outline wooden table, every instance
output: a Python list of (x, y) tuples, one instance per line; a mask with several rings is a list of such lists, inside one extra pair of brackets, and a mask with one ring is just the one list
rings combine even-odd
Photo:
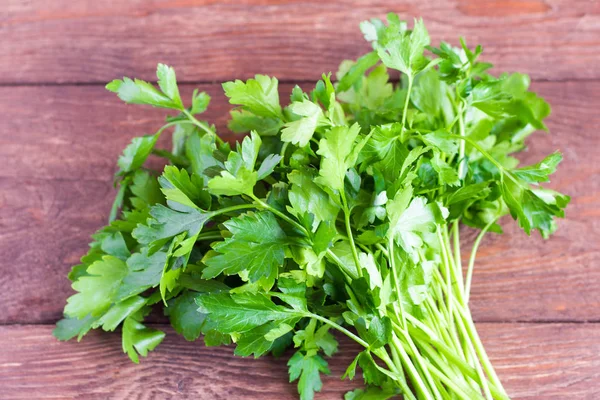
[[(255, 0), (241, 6), (238, 1), (180, 0), (93, 0), (3, 0), (0, 13), (0, 162), (0, 399), (82, 398), (151, 399), (183, 398), (210, 399), (296, 399), (295, 387), (287, 383), (285, 360), (236, 358), (230, 348), (205, 348), (199, 343), (187, 343), (169, 328), (162, 346), (136, 366), (121, 351), (119, 334), (92, 333), (80, 343), (58, 343), (50, 333), (71, 290), (65, 274), (86, 250), (90, 234), (106, 221), (114, 192), (111, 183), (118, 154), (133, 136), (154, 132), (165, 114), (158, 110), (124, 105), (102, 87), (108, 80), (125, 75), (152, 80), (157, 61), (175, 66), (186, 97), (197, 87), (214, 96), (208, 118), (224, 131), (228, 108), (218, 82), (263, 73), (279, 77), (285, 94), (297, 81), (308, 87), (325, 71), (335, 71), (341, 59), (356, 57), (368, 49), (357, 27), (359, 21), (395, 10), (405, 17), (424, 16), (434, 43), (444, 39), (456, 44), (459, 34), (485, 47), (485, 59), (497, 64), (497, 71), (522, 71), (531, 75), (534, 88), (553, 105), (549, 134), (537, 134), (521, 159), (529, 163), (558, 148), (566, 157), (551, 186), (574, 196), (565, 220), (559, 222), (559, 232), (547, 241), (527, 237), (506, 219), (506, 235), (485, 238), (474, 278), (472, 308), (485, 344), (509, 393), (517, 399), (599, 399), (600, 391), (600, 132), (600, 3), (586, 0), (466, 1), (312, 1), (296, 2)], [(338, 380), (357, 348), (344, 341), (319, 399), (339, 399), (349, 383)]]

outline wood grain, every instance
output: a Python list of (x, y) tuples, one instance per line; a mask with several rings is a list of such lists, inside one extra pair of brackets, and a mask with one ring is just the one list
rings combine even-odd
[[(168, 327), (166, 340), (152, 353), (138, 365), (133, 364), (121, 351), (119, 334), (93, 332), (80, 343), (73, 342), (61, 343), (50, 336), (51, 326), (6, 326), (0, 329), (0, 398), (7, 400), (28, 399), (188, 399), (250, 399), (279, 400), (296, 399), (295, 385), (287, 383), (286, 357), (279, 359), (268, 357), (258, 359), (235, 357), (231, 348), (206, 348), (200, 343), (187, 342)], [(503, 324), (478, 324), (485, 346), (508, 393), (515, 399), (597, 399), (600, 393), (600, 326), (584, 324)], [(347, 340), (341, 340), (340, 353), (333, 358), (330, 364), (332, 374), (324, 379), (324, 391), (316, 396), (316, 400), (341, 399), (344, 392), (361, 383), (344, 381), (339, 379), (359, 348)]]
[(314, 1), (251, 0), (247, 2), (202, 0), (136, 0), (124, 2), (111, 0), (89, 0), (73, 2), (69, 0), (35, 1), (6, 0), (0, 18), (0, 83), (106, 82), (124, 74), (152, 80), (157, 61), (175, 65), (181, 79), (187, 81), (209, 81), (248, 77), (250, 73), (266, 73), (284, 80), (316, 80), (322, 72), (335, 71), (341, 60), (356, 57), (369, 49), (358, 28), (359, 22), (372, 17), (384, 17), (388, 11), (398, 12), (402, 18), (424, 17), (435, 45), (442, 39), (457, 45), (459, 36), (464, 35), (471, 44), (481, 43), (486, 49), (486, 60), (495, 63), (500, 71), (523, 71), (538, 79), (558, 80), (600, 78), (600, 69), (594, 67), (600, 60), (600, 10), (597, 2), (581, 0), (542, 0), (508, 1), (455, 0), (440, 2), (436, 0), (390, 2), (382, 0), (365, 2), (356, 0)]
[[(86, 250), (90, 235), (105, 223), (114, 193), (111, 183), (118, 154), (133, 136), (154, 131), (164, 118), (164, 110), (125, 105), (98, 86), (36, 87), (0, 88), (0, 157), (4, 162), (0, 174), (0, 250), (4, 267), (0, 279), (0, 323), (49, 323), (59, 318), (65, 300), (72, 292), (65, 277), (70, 268)], [(574, 196), (556, 235), (545, 242), (537, 234), (528, 239), (509, 218), (503, 222), (507, 232), (504, 236), (488, 235), (480, 249), (473, 285), (472, 307), (475, 318), (480, 321), (600, 321), (600, 294), (596, 288), (600, 286), (600, 241), (596, 240), (600, 232), (600, 163), (596, 155), (600, 139), (595, 130), (599, 126), (600, 82), (547, 82), (534, 84), (535, 88), (553, 104), (554, 110), (549, 123), (551, 134), (537, 134), (521, 158), (530, 163), (557, 149), (564, 149), (565, 159), (551, 186)], [(206, 118), (217, 125), (221, 131), (225, 129), (229, 106), (217, 85), (200, 85), (214, 97)], [(291, 91), (291, 85), (282, 85), (282, 99)], [(193, 87), (184, 84), (183, 94), (188, 97)]]

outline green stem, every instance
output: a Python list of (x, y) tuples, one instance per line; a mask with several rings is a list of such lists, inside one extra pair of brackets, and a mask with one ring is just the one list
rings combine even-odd
[[(453, 254), (453, 248), (450, 243), (449, 233), (447, 224), (442, 231), (442, 235), (444, 239), (445, 247), (445, 251), (448, 259), (450, 263), (452, 278), (457, 287), (457, 296), (462, 302), (464, 289), (464, 283), (462, 271), (462, 267), (458, 266), (456, 260), (456, 255)], [(460, 258), (460, 247), (458, 250)], [(460, 263), (460, 259), (458, 262)]]
[(466, 277), (465, 289), (464, 294), (465, 300), (465, 304), (467, 304), (469, 300), (470, 294), (470, 290), (471, 286), (475, 260), (477, 251), (480, 244), (484, 236), (492, 225), (494, 224), (496, 220), (493, 220), (487, 224), (478, 235), (473, 245), (470, 256)]
[[(429, 385), (432, 391), (435, 398), (441, 398), (441, 394), (440, 394), (434, 381), (428, 369), (425, 361), (409, 335), (404, 329), (400, 329), (400, 333), (404, 336), (406, 342), (411, 352), (413, 357), (416, 361), (421, 370), (425, 376), (425, 378)], [(398, 340), (394, 335), (392, 338)]]
[[(485, 395), (487, 400), (492, 400), (492, 395), (486, 378), (482, 371), (480, 363), (476, 359), (476, 353), (474, 348), (472, 342), (467, 340), (466, 342), (468, 350), (472, 355), (475, 360), (475, 368), (478, 375)], [(464, 338), (468, 337), (468, 333), (466, 331), (465, 324), (463, 320), (459, 314), (457, 319), (458, 323), (458, 327)], [(458, 313), (460, 312), (456, 311), (457, 315)]]
[(195, 125), (207, 133), (215, 135), (216, 140), (220, 143), (223, 144), (224, 142), (207, 124), (202, 122), (197, 119), (186, 109), (181, 109), (182, 113), (187, 116), (188, 119)]
[(475, 327), (469, 310), (462, 307), (458, 307), (458, 310), (463, 319), (464, 325), (470, 339), (473, 344), (485, 371), (489, 377), (491, 382), (506, 396), (506, 393), (490, 361)]
[[(404, 328), (406, 324), (402, 302), (400, 294), (402, 293), (400, 289), (399, 276), (395, 261), (394, 246), (393, 240), (391, 237), (388, 242), (388, 257), (392, 271), (396, 293), (398, 298), (393, 307), (397, 316), (399, 313), (402, 322), (401, 326)], [(399, 311), (397, 307), (401, 308)], [(395, 305), (399, 303), (399, 306)]]
[(345, 328), (329, 319), (316, 314), (311, 313), (307, 313), (305, 317), (313, 318), (322, 322), (326, 324), (343, 333), (350, 338), (355, 341), (362, 346), (368, 349), (370, 345), (365, 341)]
[(256, 208), (256, 204), (247, 203), (249, 204), (243, 204), (227, 207), (217, 210), (210, 212), (210, 218), (214, 217), (215, 216), (224, 214), (236, 211), (245, 209)]
[(299, 223), (283, 213), (257, 197), (251, 193), (250, 197), (259, 205), (263, 208), (270, 211), (276, 215), (301, 231), (306, 237), (310, 237), (308, 230), (303, 226)]
[(407, 75), (408, 79), (408, 83), (407, 92), (404, 105), (401, 125), (402, 125), (401, 137), (401, 141), (403, 142), (405, 141), (404, 134), (406, 129), (405, 127), (407, 115), (408, 108), (410, 100), (411, 90), (412, 92), (413, 79), (414, 79), (412, 75)]
[[(459, 149), (458, 160), (459, 164), (458, 169), (458, 177), (463, 180), (465, 171), (464, 170), (466, 162), (465, 157), (465, 141), (461, 141), (459, 145)], [(465, 137), (465, 131), (463, 115), (464, 113), (464, 106), (462, 102), (459, 108), (459, 116), (458, 120), (459, 128), (459, 133), (461, 137)]]
[(345, 276), (349, 284), (352, 280), (357, 279), (357, 276), (353, 276), (349, 274), (349, 273), (346, 269), (345, 264), (341, 261), (337, 255), (330, 250), (332, 249), (327, 249), (326, 251), (326, 255), (334, 261), (340, 268), (339, 268)]
[(393, 333), (392, 337), (392, 341), (394, 345), (398, 352), (403, 364), (405, 365), (413, 383), (418, 390), (422, 393), (425, 398), (429, 400), (433, 400), (433, 398), (427, 387), (423, 381), (420, 375), (411, 361), (402, 344), (400, 343), (398, 338)]
[(348, 204), (346, 198), (344, 189), (342, 188), (340, 191), (343, 208), (345, 225), (346, 231), (349, 239), (353, 257), (356, 265), (357, 273), (359, 278), (363, 276), (362, 268), (361, 268), (358, 255), (357, 249), (354, 240), (351, 226), (350, 217), (350, 211), (348, 208)]
[(449, 314), (452, 315), (453, 302), (452, 299), (452, 281), (448, 256), (445, 250), (446, 248), (441, 232), (441, 228), (438, 224), (436, 231), (440, 244), (442, 251), (442, 259), (445, 270), (446, 297), (447, 306)]
[(465, 393), (465, 391), (457, 385), (440, 371), (436, 368), (432, 366), (431, 371), (434, 376), (435, 376), (443, 383), (454, 391), (454, 393), (464, 400), (472, 400), (476, 398), (480, 399), (482, 396), (474, 391), (469, 390), (470, 394)]
[(462, 266), (462, 261), (460, 245), (460, 232), (459, 221), (458, 219), (454, 221), (452, 229), (453, 239), (454, 255), (456, 267), (457, 272), (461, 278), (461, 283), (464, 289), (464, 283), (462, 280), (463, 275)]
[(279, 163), (279, 166), (282, 167), (284, 166), (285, 156), (286, 151), (289, 144), (289, 142), (284, 142), (281, 149), (280, 153), (281, 159)]
[(218, 233), (217, 233), (208, 232), (199, 234), (196, 239), (197, 241), (208, 240), (216, 240), (224, 238)]
[[(403, 375), (401, 370), (399, 370), (395, 363), (389, 357), (385, 351), (380, 351), (382, 348), (373, 351), (377, 356), (383, 360), (390, 370), (394, 372), (392, 379), (396, 382), (401, 389), (403, 395), (406, 399), (411, 400), (417, 400), (413, 393), (411, 389), (408, 385)], [(402, 366), (400, 360), (396, 360), (398, 366)], [(382, 368), (375, 363), (375, 364), (378, 369)], [(392, 351), (394, 349), (392, 346)]]

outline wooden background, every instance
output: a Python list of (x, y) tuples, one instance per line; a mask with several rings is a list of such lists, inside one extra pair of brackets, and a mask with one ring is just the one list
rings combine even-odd
[[(521, 71), (531, 74), (534, 88), (553, 105), (549, 134), (536, 134), (522, 160), (529, 163), (558, 148), (564, 152), (565, 160), (550, 186), (574, 196), (565, 220), (559, 222), (559, 232), (547, 241), (527, 236), (505, 219), (506, 235), (485, 238), (474, 277), (472, 309), (484, 342), (509, 393), (516, 399), (600, 399), (600, 385), (600, 133), (600, 5), (597, 1), (573, 0), (331, 1), (255, 1), (165, 0), (3, 0), (0, 9), (0, 351), (0, 399), (78, 398), (83, 399), (295, 399), (295, 386), (287, 383), (285, 360), (236, 358), (230, 348), (205, 349), (200, 343), (187, 343), (169, 328), (162, 346), (136, 366), (121, 351), (119, 334), (92, 333), (80, 343), (58, 343), (50, 333), (71, 290), (65, 274), (85, 251), (91, 233), (106, 222), (114, 191), (110, 184), (118, 154), (133, 136), (155, 131), (165, 114), (159, 110), (124, 105), (102, 87), (108, 81), (124, 75), (153, 80), (157, 61), (175, 66), (186, 97), (196, 86), (214, 96), (208, 118), (224, 131), (228, 108), (218, 82), (263, 73), (279, 77), (286, 96), (295, 82), (308, 87), (324, 72), (335, 71), (341, 59), (356, 57), (368, 49), (357, 27), (359, 21), (394, 11), (406, 18), (423, 16), (435, 44), (443, 39), (455, 44), (461, 34), (472, 44), (483, 43), (485, 59), (497, 65), (496, 71)], [(332, 373), (317, 399), (339, 399), (350, 384), (338, 380), (357, 348), (343, 341), (341, 353), (332, 360)]]

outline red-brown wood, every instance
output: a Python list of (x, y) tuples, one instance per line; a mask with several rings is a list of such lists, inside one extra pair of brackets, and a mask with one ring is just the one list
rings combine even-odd
[(597, 2), (580, 0), (483, 1), (479, 0), (363, 1), (280, 1), (254, 0), (249, 2), (201, 0), (136, 0), (128, 1), (96, 0), (74, 1), (66, 0), (9, 0), (3, 3), (0, 24), (2, 31), (2, 51), (0, 55), (0, 83), (68, 82), (104, 82), (124, 74), (132, 74), (140, 78), (153, 79), (157, 61), (177, 66), (181, 78), (188, 81), (209, 81), (248, 77), (258, 72), (271, 74), (287, 80), (315, 80), (322, 72), (335, 71), (341, 60), (356, 57), (370, 49), (358, 29), (359, 22), (374, 17), (384, 17), (387, 12), (397, 12), (405, 19), (424, 17), (435, 45), (442, 39), (457, 45), (461, 34), (473, 45), (483, 44), (487, 59), (497, 65), (499, 71), (523, 71), (538, 79), (584, 79), (600, 77), (600, 70), (596, 66), (600, 60), (600, 14)]

